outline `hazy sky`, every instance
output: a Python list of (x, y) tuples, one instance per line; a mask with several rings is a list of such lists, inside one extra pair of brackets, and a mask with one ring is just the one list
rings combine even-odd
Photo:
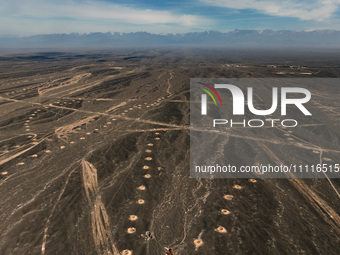
[(157, 0), (5, 0), (0, 0), (0, 35), (25, 35), (55, 33), (66, 33), (77, 32), (81, 33), (96, 32), (130, 32), (143, 31), (155, 33), (181, 33), (185, 32), (215, 30), (224, 32), (236, 29), (310, 30), (319, 29), (335, 29), (340, 30), (340, 0), (205, 0), (171, 0), (167, 1)]

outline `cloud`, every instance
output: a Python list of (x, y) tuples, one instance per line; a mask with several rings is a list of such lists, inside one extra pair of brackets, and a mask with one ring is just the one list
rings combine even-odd
[[(68, 22), (71, 27), (75, 25), (75, 30), (82, 22), (81, 29), (83, 33), (85, 23), (90, 27), (109, 27), (113, 28), (118, 27), (129, 27), (134, 26), (135, 30), (148, 30), (148, 28), (153, 27), (157, 25), (163, 27), (173, 26), (183, 28), (183, 27), (192, 28), (204, 27), (213, 22), (207, 18), (188, 14), (178, 14), (173, 12), (160, 10), (134, 8), (102, 1), (88, 0), (90, 1), (68, 0), (18, 0), (4, 1), (0, 0), (0, 15), (2, 19), (12, 20), (13, 24), (7, 24), (8, 26), (21, 24), (26, 28), (26, 24), (35, 24), (38, 28), (27, 28), (35, 31), (40, 27), (46, 27), (46, 23), (54, 26), (60, 23), (64, 24)], [(68, 27), (64, 27), (64, 31), (68, 31)], [(55, 25), (51, 24), (55, 21)]]
[(337, 10), (340, 4), (340, 0), (270, 0), (242, 0), (238, 1), (232, 0), (200, 0), (210, 5), (223, 7), (235, 9), (253, 9), (263, 13), (276, 16), (289, 17), (293, 17), (298, 18), (302, 20), (311, 20), (322, 21), (331, 17)]

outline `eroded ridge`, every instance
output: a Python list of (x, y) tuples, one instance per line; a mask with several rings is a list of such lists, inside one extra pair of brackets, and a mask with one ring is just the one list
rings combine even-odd
[(82, 168), (83, 183), (86, 196), (89, 204), (91, 208), (91, 222), (93, 239), (97, 250), (98, 254), (108, 254), (119, 255), (119, 252), (113, 240), (112, 235), (109, 219), (105, 207), (103, 203), (100, 195), (98, 191), (98, 187), (97, 170), (92, 164), (85, 160), (81, 160)]

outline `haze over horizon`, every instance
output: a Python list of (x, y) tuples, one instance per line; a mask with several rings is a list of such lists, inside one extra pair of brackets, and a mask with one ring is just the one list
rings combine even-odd
[(225, 32), (237, 29), (246, 30), (293, 30), (302, 31), (331, 29), (340, 31), (340, 0), (311, 0), (285, 1), (249, 0), (236, 2), (228, 0), (200, 0), (196, 1), (190, 0), (173, 0), (164, 2), (141, 0), (98, 0), (82, 1), (78, 0), (70, 1), (40, 0), (26, 1), (20, 0), (6, 1), (0, 0), (0, 36), (27, 36), (39, 34), (110, 32), (135, 32), (142, 31), (159, 34), (197, 32), (209, 31), (211, 30)]
[(181, 34), (154, 34), (145, 32), (115, 33), (101, 33), (101, 32), (81, 34), (77, 33), (63, 34), (46, 34), (23, 37), (0, 37), (0, 50), (15, 49), (76, 49), (84, 49), (88, 48), (105, 49), (135, 47), (189, 47), (222, 48), (226, 48), (281, 49), (328, 49), (339, 49), (340, 41), (340, 31), (333, 30), (299, 31), (283, 30), (279, 31), (269, 30), (260, 31), (256, 30), (234, 30), (234, 31), (223, 33), (215, 31), (185, 33)]

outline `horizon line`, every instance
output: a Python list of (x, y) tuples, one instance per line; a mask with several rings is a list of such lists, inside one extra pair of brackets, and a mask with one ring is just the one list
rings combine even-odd
[(235, 30), (224, 31), (224, 32), (216, 30), (195, 31), (179, 33), (156, 33), (144, 31), (140, 30), (141, 31), (128, 32), (110, 31), (102, 32), (98, 31), (88, 32), (81, 32), (59, 33), (46, 33), (27, 35), (12, 35), (6, 34), (0, 35), (0, 37), (13, 37), (22, 38), (35, 36), (46, 35), (74, 35), (72, 34), (80, 35), (101, 34), (112, 34), (110, 35), (118, 34), (122, 35), (126, 34), (143, 33), (155, 35), (181, 35), (190, 34), (209, 33), (213, 32), (218, 33), (225, 34), (233, 32), (244, 31), (250, 31), (263, 32), (267, 31), (280, 32), (284, 31), (295, 32), (314, 32), (319, 31), (317, 32), (325, 31), (340, 32), (340, 29), (317, 29), (299, 30), (279, 29), (281, 30), (265, 29), (233, 29)]

